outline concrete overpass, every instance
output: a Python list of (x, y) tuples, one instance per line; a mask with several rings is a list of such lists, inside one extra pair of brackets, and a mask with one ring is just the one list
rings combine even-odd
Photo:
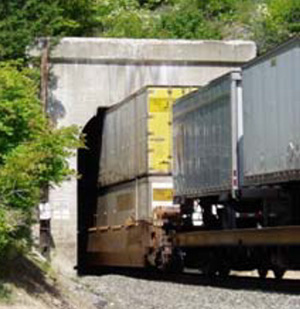
[[(52, 233), (56, 251), (56, 262), (62, 265), (64, 270), (71, 270), (77, 263), (77, 229), (84, 227), (84, 213), (93, 207), (95, 196), (86, 197), (87, 192), (92, 192), (95, 187), (97, 172), (97, 152), (99, 148), (99, 140), (96, 134), (100, 129), (100, 114), (96, 116), (98, 107), (107, 107), (116, 103), (145, 85), (203, 85), (209, 81), (237, 67), (255, 57), (256, 49), (254, 42), (240, 41), (211, 41), (120, 39), (88, 38), (63, 38), (57, 46), (52, 50), (49, 58), (50, 68), (47, 97), (48, 112), (59, 127), (74, 124), (79, 125), (86, 134), (89, 149), (79, 151), (78, 157), (70, 158), (70, 165), (83, 174), (82, 178), (79, 182), (75, 179), (65, 182), (61, 187), (50, 190), (49, 201), (52, 212)], [(38, 55), (35, 50), (32, 55)]]

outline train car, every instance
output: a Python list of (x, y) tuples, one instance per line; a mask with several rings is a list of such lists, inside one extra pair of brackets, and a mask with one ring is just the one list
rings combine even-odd
[[(197, 267), (210, 274), (225, 274), (231, 269), (257, 269), (263, 278), (269, 269), (273, 270), (276, 277), (281, 278), (287, 268), (299, 268), (300, 222), (300, 190), (299, 174), (300, 168), (298, 155), (299, 141), (300, 94), (299, 89), (300, 61), (299, 38), (296, 38), (244, 66), (241, 79), (236, 72), (222, 77), (194, 93), (179, 99), (174, 106), (174, 176), (175, 198), (181, 205), (182, 222), (177, 231), (177, 245), (186, 253), (185, 264), (193, 267)], [(200, 209), (202, 216), (202, 224), (195, 226), (191, 217), (195, 208)]]
[[(238, 143), (242, 133), (242, 127), (239, 122), (242, 114), (241, 79), (241, 72), (236, 71), (225, 75), (213, 81), (206, 86), (178, 100), (174, 106), (173, 113), (174, 136), (173, 140), (174, 150), (174, 169), (173, 173), (175, 190), (175, 201), (181, 204), (185, 215), (185, 226), (193, 225), (191, 215), (194, 209), (194, 201), (201, 197), (201, 205), (203, 209), (203, 218), (206, 227), (213, 227), (214, 224), (219, 225), (212, 214), (213, 205), (217, 205), (220, 200), (228, 202), (236, 196), (239, 183)], [(226, 222), (222, 222), (226, 225), (233, 224), (229, 220), (229, 213)]]
[(161, 256), (158, 260), (158, 252), (162, 247), (169, 248), (170, 244), (163, 228), (166, 218), (174, 220), (179, 216), (179, 206), (173, 204), (172, 155), (172, 106), (176, 99), (194, 90), (196, 87), (186, 86), (147, 86), (110, 108), (106, 113), (104, 118), (102, 148), (100, 156), (99, 193), (97, 212), (95, 216), (95, 224), (89, 231), (88, 249), (89, 265), (140, 267), (151, 265), (162, 267)]
[(264, 187), (267, 194), (262, 199), (263, 226), (294, 225), (300, 225), (300, 113), (300, 41), (299, 37), (282, 45), (263, 56), (254, 60), (244, 67), (243, 72), (243, 116), (244, 120), (243, 161), (243, 187), (249, 189), (260, 188)]
[(105, 187), (134, 179), (140, 177), (151, 175), (171, 175), (172, 169), (172, 141), (171, 137), (172, 123), (172, 106), (176, 99), (186, 94), (195, 89), (194, 87), (186, 86), (179, 87), (173, 86), (146, 86), (112, 107), (106, 112), (104, 120), (102, 147), (100, 158), (99, 186)]
[(197, 90), (183, 87), (147, 87), (108, 110), (104, 121), (103, 142), (100, 164), (98, 205), (94, 226), (89, 229), (88, 244), (89, 266), (100, 266), (153, 267), (164, 270), (181, 271), (185, 267), (199, 269), (207, 276), (227, 276), (231, 270), (256, 270), (263, 279), (269, 270), (273, 271), (276, 278), (281, 278), (287, 269), (300, 269), (300, 190), (299, 91), (300, 54), (298, 37), (270, 52), (252, 61), (243, 68), (224, 75)]

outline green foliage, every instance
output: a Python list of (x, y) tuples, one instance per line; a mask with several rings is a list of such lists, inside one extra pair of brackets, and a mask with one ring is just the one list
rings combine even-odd
[(114, 1), (99, 1), (96, 7), (96, 12), (98, 24), (96, 34), (99, 35), (109, 37), (134, 37), (132, 38), (148, 37), (148, 30), (147, 19), (150, 17), (147, 11), (142, 9), (139, 4), (137, 0), (116, 0)]
[(33, 43), (35, 38), (45, 36), (61, 36), (65, 35), (70, 36), (76, 36), (89, 35), (94, 23), (94, 11), (93, 0), (47, 0), (43, 1), (37, 0), (1, 0), (0, 5), (0, 60), (8, 59), (24, 58), (26, 47)]
[(7, 63), (2, 63), (0, 66), (0, 128), (0, 164), (3, 163), (3, 158), (9, 151), (13, 149), (19, 144), (27, 140), (35, 137), (42, 129), (45, 125), (45, 118), (41, 117), (42, 112), (42, 108), (36, 95), (38, 90), (36, 81), (31, 78), (32, 72), (26, 68), (22, 71), (17, 70), (15, 66)]
[(220, 32), (217, 27), (207, 20), (203, 12), (197, 6), (197, 1), (180, 1), (176, 2), (166, 1), (152, 1), (118, 0), (116, 1), (106, 1), (100, 2), (97, 6), (97, 12), (99, 24), (98, 28), (97, 35), (109, 37), (155, 38), (179, 38), (192, 39), (199, 38), (203, 39), (214, 38), (220, 38)]
[(67, 160), (81, 144), (79, 138), (79, 129), (74, 126), (57, 129), (51, 126), (43, 112), (41, 104), (37, 97), (37, 78), (32, 70), (17, 68), (16, 64), (8, 63), (2, 63), (0, 67), (0, 254), (7, 253), (5, 249), (12, 245), (19, 248), (25, 248), (30, 238), (30, 229), (33, 219), (33, 213), (40, 200), (40, 189), (46, 185), (57, 185), (75, 173), (69, 168)]
[(273, 0), (269, 2), (268, 8), (268, 12), (266, 15), (265, 23), (266, 27), (265, 49), (279, 43), (291, 34), (295, 34), (300, 32), (300, 2), (297, 0)]
[(221, 31), (218, 29), (217, 24), (206, 18), (205, 11), (199, 9), (196, 1), (191, 1), (188, 3), (185, 1), (180, 1), (175, 5), (171, 8), (162, 12), (156, 22), (155, 28), (155, 32), (154, 36), (161, 38), (173, 38), (178, 39), (182, 38), (187, 39), (221, 39)]
[(244, 23), (244, 28), (248, 29), (249, 34), (248, 37), (256, 42), (260, 51), (265, 51), (277, 45), (291, 36), (299, 34), (300, 30), (300, 2), (297, 0), (267, 0), (258, 2), (248, 1), (248, 7), (247, 11), (244, 11), (240, 20)]
[(216, 39), (254, 39), (262, 51), (299, 32), (300, 17), (299, 0), (149, 0), (48, 0), (44, 1), (34, 0), (1, 0), (0, 5), (0, 59), (15, 59), (19, 57), (24, 58), (26, 47), (33, 43), (36, 37), (47, 36), (57, 37), (64, 36), (93, 36), (116, 37), (150, 38)]
[[(29, 234), (29, 230), (24, 223), (25, 221), (23, 217), (23, 213), (19, 210), (11, 209), (4, 207), (2, 204), (0, 207), (0, 262), (5, 258), (9, 258), (11, 254), (11, 250), (12, 246), (18, 250), (23, 250), (25, 244), (23, 239), (28, 238)], [(18, 234), (26, 232), (22, 237)]]
[(12, 291), (11, 287), (7, 284), (0, 281), (0, 304), (10, 304), (12, 300)]
[(96, 17), (93, 31), (97, 36), (116, 37), (149, 38), (202, 39), (250, 39), (257, 42), (260, 51), (264, 51), (295, 34), (299, 32), (299, 9), (300, 1), (295, 0), (183, 0), (108, 0), (94, 2), (94, 10)]
[(56, 37), (67, 35), (86, 35), (92, 30), (96, 17), (94, 10), (94, 0), (48, 0), (44, 1), (32, 0), (1, 0), (0, 5), (0, 62), (0, 103), (0, 259), (8, 256), (12, 252), (22, 250), (27, 247), (30, 242), (30, 228), (32, 224), (34, 211), (40, 200), (41, 187), (57, 185), (75, 173), (69, 168), (67, 159), (82, 144), (79, 138), (79, 129), (75, 126), (57, 129), (53, 127), (45, 115), (38, 96), (39, 90), (39, 75), (37, 71), (26, 67), (26, 48), (34, 43), (35, 38), (47, 36)]

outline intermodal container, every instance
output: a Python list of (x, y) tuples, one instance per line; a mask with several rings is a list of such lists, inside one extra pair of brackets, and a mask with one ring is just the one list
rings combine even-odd
[(102, 190), (101, 194), (98, 198), (98, 203), (96, 219), (96, 226), (113, 226), (127, 224), (141, 220), (153, 222), (155, 210), (159, 208), (164, 209), (169, 208), (173, 208), (173, 184), (172, 177), (168, 176), (153, 176), (149, 177), (145, 177), (118, 185), (108, 187)]
[(100, 158), (100, 163), (99, 184), (101, 187), (115, 184), (133, 179), (150, 175), (170, 175), (172, 170), (172, 157), (171, 153), (172, 145), (172, 106), (175, 100), (195, 89), (194, 87), (161, 87), (163, 86), (155, 87), (149, 86), (142, 89), (111, 108), (107, 111), (104, 120), (104, 124), (102, 138), (102, 148)]

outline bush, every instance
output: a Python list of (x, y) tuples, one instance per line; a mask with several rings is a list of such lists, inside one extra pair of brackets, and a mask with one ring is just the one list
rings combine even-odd
[(30, 243), (30, 228), (33, 221), (33, 213), (40, 200), (40, 190), (45, 186), (58, 184), (76, 173), (68, 167), (68, 159), (73, 153), (76, 148), (82, 145), (79, 136), (79, 129), (75, 126), (57, 129), (51, 126), (43, 112), (41, 104), (37, 97), (37, 80), (34, 72), (28, 69), (19, 69), (15, 63), (2, 63), (0, 69), (0, 256), (4, 254), (9, 246), (23, 248)]

